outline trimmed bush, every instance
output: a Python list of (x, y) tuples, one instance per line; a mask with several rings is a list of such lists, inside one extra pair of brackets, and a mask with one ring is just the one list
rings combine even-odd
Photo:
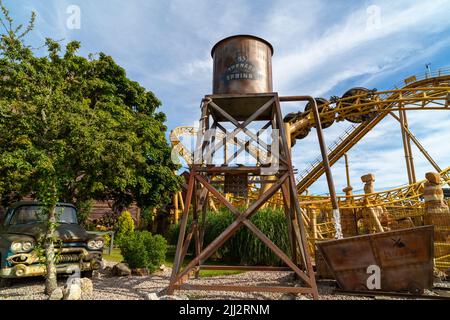
[(148, 268), (151, 273), (153, 272), (164, 263), (167, 250), (167, 242), (161, 235), (153, 235), (147, 231), (137, 231), (122, 238), (119, 245), (122, 255), (125, 261), (129, 266), (131, 268)]
[(135, 227), (134, 220), (133, 220), (130, 212), (128, 211), (123, 211), (116, 224), (115, 227), (116, 234), (115, 235), (115, 242), (116, 240), (119, 245), (123, 238), (124, 238), (129, 236), (133, 234)]
[[(242, 226), (237, 233), (226, 242), (217, 252), (217, 257), (227, 262), (233, 262), (248, 265), (280, 265), (281, 261), (269, 248), (246, 227)], [(275, 210), (268, 208), (259, 210), (250, 220), (272, 241), (290, 257), (290, 247), (287, 223), (283, 210)], [(207, 216), (204, 241), (204, 246), (208, 245), (234, 221), (235, 217), (230, 211), (223, 209), (218, 212), (208, 212)], [(169, 235), (169, 240), (171, 244), (176, 244), (179, 232), (179, 225), (175, 225), (171, 227)], [(191, 222), (190, 220), (186, 229), (188, 229)], [(193, 245), (190, 246), (192, 251)]]

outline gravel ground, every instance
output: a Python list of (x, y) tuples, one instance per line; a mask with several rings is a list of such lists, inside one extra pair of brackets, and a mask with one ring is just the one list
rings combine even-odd
[[(98, 279), (93, 279), (94, 291), (92, 297), (85, 297), (86, 300), (135, 300), (144, 299), (149, 292), (160, 293), (168, 286), (170, 277), (171, 269), (167, 268), (166, 270), (158, 272), (149, 276), (140, 277), (136, 276), (124, 277), (107, 277), (103, 275)], [(219, 276), (189, 280), (189, 284), (223, 284), (246, 285), (278, 285), (282, 284), (294, 286), (296, 284), (293, 280), (292, 273), (288, 272), (247, 272), (234, 275)], [(269, 293), (220, 292), (220, 291), (183, 291), (176, 291), (176, 295), (182, 295), (186, 296), (190, 299), (224, 299), (228, 300), (241, 299), (273, 299), (294, 300), (295, 296), (289, 294)], [(47, 299), (47, 296), (43, 294), (44, 286), (42, 278), (36, 278), (32, 279), (22, 279), (9, 288), (4, 288), (0, 289), (0, 300), (5, 299), (29, 299), (38, 300)], [(319, 298), (325, 300), (373, 300), (373, 298), (367, 297), (343, 295), (333, 294), (336, 286), (334, 281), (318, 281)], [(63, 278), (59, 280), (59, 286), (64, 286), (66, 279)], [(441, 282), (439, 286), (450, 286), (449, 282)], [(377, 297), (377, 299), (394, 299), (389, 297)]]

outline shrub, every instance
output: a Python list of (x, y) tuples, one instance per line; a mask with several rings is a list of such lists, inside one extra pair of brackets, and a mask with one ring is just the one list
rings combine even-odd
[(104, 241), (104, 248), (108, 248), (110, 245), (111, 240), (111, 236), (108, 234), (103, 234), (102, 237)]
[[(234, 262), (251, 265), (278, 265), (282, 262), (269, 248), (246, 227), (242, 226), (217, 252), (218, 257), (228, 262)], [(275, 210), (268, 208), (259, 210), (250, 220), (271, 240), (282, 250), (289, 256), (291, 254), (287, 224), (284, 212), (281, 210)], [(204, 240), (204, 246), (206, 246), (228, 227), (235, 218), (233, 214), (227, 210), (223, 209), (218, 212), (208, 212), (207, 216)], [(169, 234), (169, 240), (171, 244), (176, 244), (179, 232), (179, 225), (173, 225)], [(191, 222), (189, 220), (187, 230)], [(193, 248), (192, 243), (190, 248)]]
[(96, 225), (100, 225), (107, 228), (115, 228), (116, 225), (120, 216), (120, 214), (113, 211), (110, 211), (102, 216), (97, 222)]
[(147, 231), (137, 231), (128, 236), (123, 237), (119, 245), (123, 257), (126, 263), (132, 268), (148, 268), (150, 272), (154, 272), (160, 265), (164, 263), (167, 250), (167, 242), (161, 235), (153, 235)]
[(134, 221), (132, 218), (131, 213), (128, 211), (123, 211), (117, 222), (115, 226), (115, 232), (116, 230), (115, 239), (119, 245), (121, 241), (121, 240), (126, 237), (132, 234), (133, 234), (135, 226)]

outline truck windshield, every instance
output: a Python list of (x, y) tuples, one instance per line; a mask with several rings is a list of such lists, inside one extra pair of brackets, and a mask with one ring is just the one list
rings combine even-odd
[[(42, 212), (43, 207), (39, 206), (22, 206), (16, 209), (15, 209), (12, 217), (10, 221), (10, 225), (25, 224), (46, 221), (46, 217)], [(76, 211), (73, 207), (64, 206), (58, 206), (55, 210), (56, 216), (59, 223), (62, 223), (77, 224)]]

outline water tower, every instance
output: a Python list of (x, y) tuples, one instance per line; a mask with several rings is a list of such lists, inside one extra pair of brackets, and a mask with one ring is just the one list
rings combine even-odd
[[(178, 289), (226, 291), (274, 292), (310, 294), (317, 299), (317, 289), (312, 265), (306, 239), (303, 219), (299, 204), (290, 152), (290, 142), (286, 134), (280, 106), (280, 101), (310, 101), (318, 117), (316, 101), (312, 98), (303, 96), (289, 97), (279, 97), (272, 87), (272, 61), (273, 49), (270, 43), (258, 37), (246, 35), (239, 35), (220, 40), (211, 51), (214, 65), (213, 74), (213, 93), (204, 97), (202, 101), (199, 133), (197, 138), (193, 164), (190, 171), (183, 215), (180, 224), (180, 231), (170, 284), (168, 290), (169, 295)], [(204, 264), (221, 246), (241, 228), (247, 228), (257, 237), (283, 262), (283, 266), (228, 266)], [(293, 271), (302, 284), (300, 287), (278, 286), (197, 285), (187, 284), (190, 275), (198, 275), (199, 270), (212, 270), (273, 271)], [(278, 196), (282, 199), (289, 232), (290, 244), (290, 252), (284, 252), (249, 220), (274, 196)], [(207, 245), (203, 245), (207, 197), (214, 197), (223, 206), (229, 209), (235, 216), (235, 220), (215, 239)], [(266, 186), (257, 199), (248, 199), (248, 191), (251, 185)], [(195, 253), (193, 259), (183, 268), (181, 267), (192, 239), (195, 244)], [(244, 206), (237, 207), (228, 200), (228, 194), (245, 199)], [(253, 160), (245, 163), (234, 163), (243, 152)], [(239, 148), (230, 153), (230, 144)], [(192, 213), (192, 222), (188, 227), (188, 217)], [(320, 119), (316, 120), (320, 129)], [(221, 139), (216, 138), (219, 131)]]

